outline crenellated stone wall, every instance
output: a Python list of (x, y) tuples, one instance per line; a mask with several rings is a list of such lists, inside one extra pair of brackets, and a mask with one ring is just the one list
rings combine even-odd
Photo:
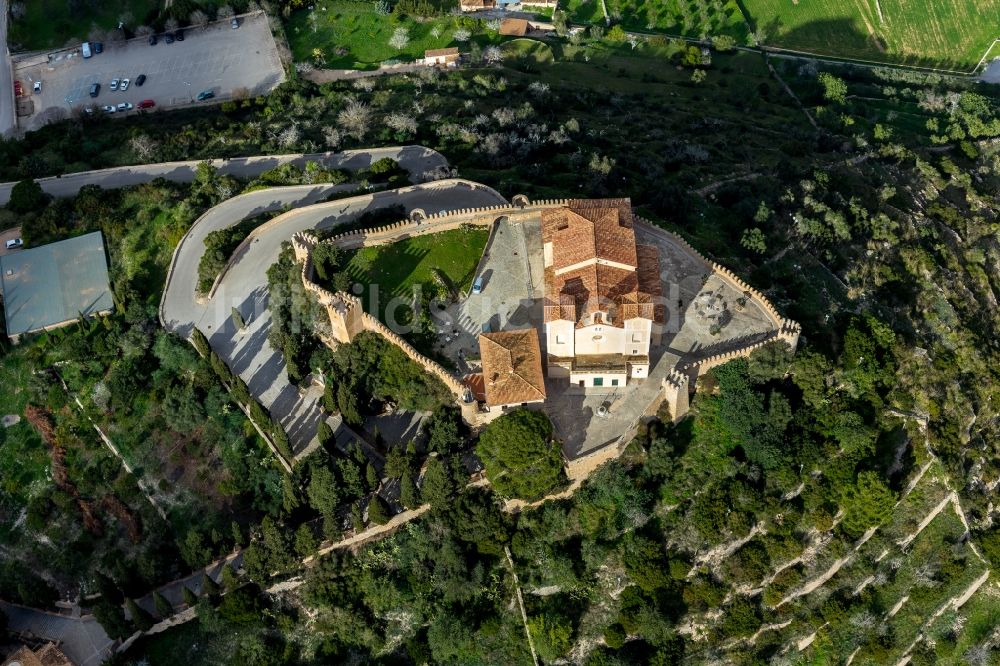
[(728, 268), (706, 258), (679, 235), (661, 228), (645, 218), (636, 216), (636, 222), (649, 232), (663, 236), (703, 262), (717, 276), (738, 292), (747, 294), (761, 309), (774, 328), (765, 339), (730, 351), (690, 362), (672, 371), (663, 381), (664, 398), (668, 403), (675, 422), (683, 417), (689, 410), (689, 394), (695, 387), (697, 378), (715, 367), (734, 359), (748, 356), (765, 345), (776, 340), (784, 341), (793, 351), (797, 348), (801, 327), (797, 322), (782, 317), (763, 293), (749, 285)]
[[(438, 363), (420, 353), (399, 335), (392, 331), (376, 318), (364, 312), (360, 299), (344, 292), (333, 293), (312, 282), (312, 249), (320, 242), (332, 243), (346, 249), (383, 245), (420, 235), (456, 229), (464, 225), (490, 226), (502, 215), (514, 223), (537, 217), (543, 210), (567, 205), (569, 199), (531, 201), (523, 195), (514, 195), (513, 204), (455, 210), (427, 215), (423, 213), (406, 220), (378, 227), (341, 233), (322, 241), (310, 232), (297, 233), (292, 239), (296, 260), (302, 263), (302, 278), (304, 287), (315, 295), (329, 316), (334, 339), (340, 343), (348, 343), (363, 330), (375, 332), (399, 348), (428, 372), (439, 378), (453, 394), (470, 423), (476, 423), (475, 411), (464, 402), (465, 386)], [(749, 285), (727, 268), (706, 258), (680, 236), (664, 229), (637, 215), (634, 221), (653, 233), (662, 235), (705, 263), (707, 268), (740, 293), (745, 293), (758, 304), (775, 329), (765, 339), (733, 350), (694, 361), (671, 371), (663, 381), (663, 393), (675, 420), (682, 418), (689, 409), (689, 395), (695, 386), (695, 380), (707, 371), (732, 359), (747, 356), (773, 340), (782, 340), (795, 350), (801, 330), (799, 324), (781, 316), (764, 294)]]

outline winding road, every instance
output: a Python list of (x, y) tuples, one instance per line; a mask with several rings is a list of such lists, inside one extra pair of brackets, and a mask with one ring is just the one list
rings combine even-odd
[[(196, 221), (175, 252), (160, 308), (161, 323), (166, 328), (186, 338), (195, 326), (200, 329), (231, 370), (242, 377), (252, 393), (284, 427), (297, 458), (311, 450), (322, 411), (318, 403), (322, 392), (316, 387), (303, 391), (289, 381), (281, 354), (267, 341), (271, 323), (268, 308), (267, 268), (277, 260), (283, 243), (295, 233), (315, 228), (324, 229), (353, 220), (365, 212), (399, 204), (409, 211), (417, 207), (429, 212), (503, 204), (507, 201), (492, 189), (470, 181), (453, 179), (363, 195), (331, 202), (306, 205), (328, 196), (335, 186), (299, 186), (272, 188), (235, 197), (213, 208)], [(197, 266), (204, 250), (204, 238), (209, 232), (236, 224), (247, 217), (288, 206), (294, 208), (254, 231), (251, 243), (244, 245), (210, 298), (196, 299)], [(233, 307), (239, 309), (248, 326), (238, 331), (231, 317)]]
[[(161, 178), (176, 182), (193, 182), (198, 164), (207, 161), (217, 169), (219, 174), (248, 179), (285, 164), (292, 164), (301, 168), (310, 160), (332, 169), (359, 170), (382, 158), (388, 157), (394, 159), (411, 174), (411, 181), (420, 182), (447, 175), (448, 162), (439, 152), (420, 146), (402, 146), (337, 152), (259, 156), (204, 160), (194, 160), (118, 167), (74, 173), (37, 179), (43, 191), (55, 197), (75, 196), (85, 185), (96, 185), (108, 189), (142, 184)], [(0, 205), (7, 205), (11, 190), (16, 182), (0, 183)]]

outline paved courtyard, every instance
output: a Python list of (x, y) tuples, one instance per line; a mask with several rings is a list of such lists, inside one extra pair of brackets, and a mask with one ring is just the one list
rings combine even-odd
[(483, 278), (483, 288), (481, 294), (471, 294), (439, 315), (439, 350), (454, 361), (461, 374), (478, 371), (478, 363), (469, 364), (469, 356), (479, 358), (478, 337), (487, 323), (492, 331), (525, 329), (534, 326), (542, 333), (543, 258), (540, 234), (540, 219), (519, 223), (511, 223), (503, 216), (493, 226), (490, 238), (482, 256), (476, 275)]
[[(58, 51), (39, 57), (25, 57), (14, 63), (14, 78), (21, 81), (34, 106), (34, 114), (18, 119), (22, 129), (36, 129), (43, 124), (66, 117), (72, 110), (128, 102), (134, 105), (145, 99), (154, 99), (158, 109), (197, 104), (196, 97), (200, 91), (211, 90), (215, 93), (214, 103), (232, 98), (234, 91), (244, 89), (249, 96), (269, 91), (285, 79), (276, 45), (263, 13), (242, 18), (240, 29), (233, 30), (228, 22), (214, 23), (205, 28), (185, 29), (185, 41), (168, 44), (161, 37), (156, 45), (150, 46), (145, 37), (117, 43), (105, 42), (103, 52), (85, 60), (78, 51)], [(110, 90), (110, 81), (115, 78), (129, 78), (133, 82), (126, 92)], [(91, 98), (88, 91), (94, 82), (102, 85), (98, 97)], [(142, 73), (148, 77), (143, 87), (135, 86), (135, 80)], [(31, 92), (35, 81), (42, 81), (41, 93)], [(135, 110), (115, 116), (139, 112)]]

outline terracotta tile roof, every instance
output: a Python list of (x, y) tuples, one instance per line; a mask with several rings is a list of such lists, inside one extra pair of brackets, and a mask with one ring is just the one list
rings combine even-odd
[(492, 8), (494, 4), (493, 0), (460, 0), (461, 7), (467, 9), (481, 9)]
[(626, 199), (572, 200), (564, 207), (542, 211), (542, 243), (552, 243), (552, 264), (545, 269), (545, 321), (569, 320), (581, 325), (585, 318), (597, 311), (609, 313), (612, 325), (621, 326), (628, 318), (643, 317), (663, 322), (665, 311), (663, 305), (657, 302), (662, 293), (658, 249), (654, 246), (636, 245), (630, 201)]
[(8, 666), (14, 663), (18, 663), (22, 666), (44, 666), (38, 658), (28, 647), (21, 647), (3, 661), (3, 666)]
[(2, 662), (3, 666), (10, 666), (15, 663), (25, 666), (74, 666), (73, 662), (53, 643), (48, 643), (35, 652), (27, 647), (21, 647)]
[(637, 266), (636, 245), (630, 199), (603, 199), (599, 200), (571, 200), (563, 207), (542, 211), (542, 229), (543, 243), (553, 242), (553, 266), (557, 271), (585, 260), (594, 258), (607, 260), (633, 267)]
[(499, 31), (499, 35), (524, 37), (530, 29), (530, 25), (526, 19), (506, 18), (502, 20)]
[(49, 643), (44, 646), (35, 653), (44, 666), (74, 666), (73, 662), (53, 643)]
[(485, 401), (488, 406), (497, 406), (544, 400), (546, 396), (542, 370), (539, 340), (535, 328), (517, 331), (482, 333), (479, 338), (485, 388)]
[(458, 47), (448, 47), (445, 48), (425, 50), (424, 57), (428, 58), (444, 56), (459, 56), (459, 51)]

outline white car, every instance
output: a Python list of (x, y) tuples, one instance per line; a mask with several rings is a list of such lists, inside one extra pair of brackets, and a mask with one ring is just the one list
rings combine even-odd
[(118, 90), (119, 84), (119, 79), (116, 78), (111, 80), (110, 85), (110, 90), (114, 91)]
[(122, 80), (121, 80), (119, 89), (123, 92), (127, 90), (130, 84), (130, 79), (126, 78)]
[(106, 113), (115, 113), (117, 109), (116, 108), (115, 106), (111, 105), (107, 105), (103, 107), (103, 109)]
[(42, 84), (41, 81), (35, 81), (33, 85), (33, 91), (36, 93), (40, 93), (42, 88)]
[(17, 249), (23, 246), (23, 240), (20, 238), (14, 238), (16, 239), (7, 240), (5, 246), (7, 250)]
[(127, 111), (133, 109), (133, 104), (125, 102), (118, 104), (117, 109), (121, 112)]

